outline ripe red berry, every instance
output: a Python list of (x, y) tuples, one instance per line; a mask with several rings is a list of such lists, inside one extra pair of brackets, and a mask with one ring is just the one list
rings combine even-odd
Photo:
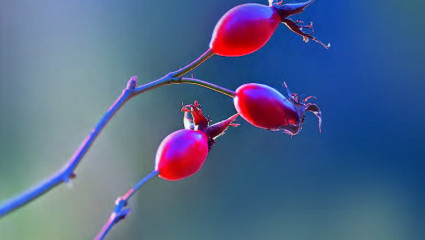
[(251, 83), (240, 86), (236, 91), (236, 95), (234, 99), (234, 105), (240, 115), (247, 121), (253, 125), (262, 128), (272, 130), (281, 130), (290, 135), (296, 135), (301, 130), (304, 119), (304, 115), (305, 111), (312, 111), (319, 119), (319, 128), (320, 130), (321, 118), (321, 112), (317, 105), (310, 103), (305, 103), (312, 97), (309, 97), (301, 101), (296, 94), (291, 94), (288, 89), (288, 99), (276, 90), (268, 86), (254, 83)]
[(208, 154), (208, 138), (206, 134), (200, 131), (183, 129), (174, 132), (167, 136), (161, 143), (156, 153), (155, 166), (155, 170), (159, 172), (159, 177), (169, 180), (179, 180), (190, 176), (200, 170), (206, 159)]
[(309, 39), (315, 40), (327, 48), (325, 45), (312, 36), (313, 31), (306, 33), (301, 30), (304, 28), (312, 28), (312, 25), (298, 25), (299, 21), (292, 21), (289, 16), (300, 13), (309, 5), (314, 1), (312, 0), (304, 3), (284, 4), (280, 2), (270, 1), (270, 6), (252, 3), (244, 4), (235, 7), (228, 11), (219, 21), (215, 26), (209, 46), (213, 53), (223, 56), (241, 56), (249, 54), (256, 51), (266, 44), (273, 34), (280, 22), (282, 22), (294, 32), (302, 36), (305, 42)]
[(176, 131), (167, 136), (161, 143), (156, 153), (155, 166), (155, 170), (159, 172), (159, 177), (168, 180), (179, 180), (191, 176), (200, 170), (206, 159), (209, 152), (214, 144), (216, 139), (223, 134), (229, 126), (238, 126), (234, 122), (239, 114), (235, 114), (227, 119), (212, 125), (209, 124), (210, 120), (203, 115), (200, 104), (196, 100), (194, 104), (190, 104), (182, 107), (184, 114), (184, 121), (185, 129)]
[(250, 3), (231, 8), (219, 21), (215, 27), (210, 44), (210, 47), (214, 53), (224, 56), (242, 56), (256, 51), (266, 44), (274, 32), (280, 22), (280, 18), (277, 12), (271, 7), (265, 5)]

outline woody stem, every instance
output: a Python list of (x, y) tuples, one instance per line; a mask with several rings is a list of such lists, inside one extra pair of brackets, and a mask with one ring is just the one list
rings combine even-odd
[(16, 196), (0, 203), (0, 217), (4, 216), (36, 199), (62, 183), (66, 182), (75, 177), (75, 170), (83, 158), (104, 128), (125, 103), (132, 98), (140, 94), (158, 87), (165, 85), (185, 83), (194, 84), (214, 90), (228, 96), (232, 97), (234, 96), (234, 92), (213, 84), (201, 80), (190, 78), (182, 78), (183, 75), (193, 70), (213, 55), (212, 51), (209, 49), (197, 59), (186, 66), (176, 71), (167, 74), (161, 78), (140, 86), (137, 86), (137, 77), (135, 76), (130, 79), (122, 93), (110, 107), (91, 131), (89, 135), (85, 138), (72, 156), (61, 169), (40, 183)]

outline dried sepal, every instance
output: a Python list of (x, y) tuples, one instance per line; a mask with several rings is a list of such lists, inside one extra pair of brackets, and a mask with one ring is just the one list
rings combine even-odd
[(209, 119), (208, 119), (204, 116), (202, 112), (201, 105), (196, 101), (195, 100), (194, 104), (191, 104), (183, 106), (181, 110), (183, 112), (187, 112), (191, 113), (192, 117), (192, 121), (195, 126), (195, 128), (202, 131), (206, 129), (207, 128), (209, 123)]
[(194, 126), (193, 121), (189, 116), (189, 112), (185, 111), (184, 113), (183, 122), (185, 129), (195, 130), (195, 124)]
[(283, 1), (273, 1), (271, 5), (278, 11), (281, 18), (284, 19), (289, 17), (290, 16), (298, 14), (303, 12), (305, 8), (314, 2), (316, 0), (312, 0), (301, 3), (288, 3), (284, 4)]
[(210, 138), (215, 139), (224, 134), (228, 127), (231, 126), (236, 127), (240, 125), (234, 122), (239, 115), (238, 113), (224, 120), (214, 124), (210, 126), (206, 129), (206, 133)]
[[(314, 2), (314, 0), (312, 0), (302, 3), (290, 3), (284, 4), (282, 0), (278, 2), (274, 0), (269, 0), (269, 4), (279, 13), (281, 20), (291, 31), (298, 34), (303, 37), (304, 42), (306, 42), (310, 39), (318, 43), (327, 49), (330, 47), (330, 43), (326, 44), (322, 42), (313, 36), (314, 31), (313, 28), (313, 23), (311, 22), (307, 25), (303, 25), (303, 22), (298, 20), (293, 20), (289, 17), (303, 12), (305, 8)], [(304, 29), (310, 29), (309, 32), (304, 31)]]
[(297, 124), (289, 124), (289, 120), (287, 125), (282, 126), (281, 128), (284, 132), (285, 133), (291, 136), (298, 134), (301, 129), (304, 122), (305, 116), (305, 112), (308, 111), (313, 113), (318, 119), (319, 128), (319, 132), (321, 132), (321, 126), (322, 120), (320, 108), (316, 104), (312, 103), (307, 103), (308, 101), (312, 99), (316, 99), (317, 98), (313, 96), (309, 96), (303, 99), (296, 93), (291, 93), (286, 83), (284, 81), (284, 85), (287, 91), (288, 97), (287, 97), (293, 104), (298, 114), (298, 119)]
[(312, 103), (308, 103), (305, 110), (308, 111), (312, 112), (318, 119), (319, 131), (320, 133), (321, 131), (322, 118), (320, 109), (317, 105)]
[[(215, 143), (215, 139), (224, 134), (228, 127), (231, 126), (235, 127), (240, 124), (234, 123), (239, 115), (238, 113), (224, 120), (214, 124), (210, 126), (210, 117), (205, 117), (201, 109), (201, 105), (195, 100), (194, 104), (184, 105), (181, 110), (184, 114), (183, 122), (186, 129), (197, 130), (204, 132), (208, 138), (208, 146), (210, 151)], [(189, 118), (191, 114), (192, 118)]]

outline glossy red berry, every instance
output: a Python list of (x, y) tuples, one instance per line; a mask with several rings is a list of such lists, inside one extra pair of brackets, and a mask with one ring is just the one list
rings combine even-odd
[(277, 11), (272, 7), (260, 4), (248, 3), (233, 8), (226, 13), (219, 21), (216, 25), (214, 30), (210, 44), (210, 47), (214, 53), (224, 56), (242, 56), (256, 51), (266, 44), (273, 34), (278, 25), (281, 21)]
[(209, 46), (213, 53), (223, 56), (233, 57), (246, 55), (255, 52), (266, 44), (273, 34), (280, 22), (284, 23), (289, 29), (303, 37), (306, 42), (311, 39), (321, 44), (326, 48), (330, 45), (325, 45), (312, 36), (313, 31), (309, 33), (304, 32), (303, 29), (312, 29), (312, 24), (308, 25), (301, 25), (302, 21), (293, 21), (288, 17), (302, 12), (304, 9), (314, 1), (312, 0), (302, 3), (284, 4), (281, 2), (271, 1), (269, 6), (253, 3), (243, 4), (235, 7), (230, 10), (219, 20), (214, 29), (212, 37)]
[(174, 132), (167, 136), (161, 143), (156, 153), (155, 166), (155, 170), (159, 172), (159, 177), (168, 180), (179, 180), (191, 176), (200, 170), (206, 159), (208, 154), (208, 138), (206, 134), (200, 131), (186, 129), (182, 129)]
[(251, 83), (240, 86), (236, 91), (236, 95), (234, 99), (234, 105), (240, 115), (247, 121), (253, 125), (262, 128), (272, 130), (283, 130), (286, 134), (295, 135), (301, 130), (304, 119), (304, 115), (305, 111), (312, 111), (319, 119), (319, 128), (321, 121), (321, 113), (317, 105), (310, 103), (305, 103), (312, 97), (309, 97), (301, 101), (296, 94), (292, 94), (288, 92), (288, 99), (276, 90), (268, 86), (254, 83)]
[(260, 84), (251, 83), (240, 86), (236, 91), (236, 95), (234, 99), (234, 103), (237, 110), (243, 118), (253, 125), (261, 128), (270, 129), (278, 129), (289, 122), (291, 124), (295, 124), (297, 121), (297, 113), (293, 104), (279, 92), (268, 86)]
[(220, 122), (210, 125), (210, 120), (204, 116), (201, 109), (201, 105), (195, 100), (194, 104), (185, 105), (181, 109), (184, 114), (184, 123), (185, 129), (176, 131), (167, 136), (161, 143), (156, 153), (155, 166), (155, 170), (159, 172), (159, 177), (168, 180), (179, 180), (191, 176), (200, 170), (206, 159), (209, 151), (211, 150), (216, 140), (219, 136), (223, 135), (229, 126), (238, 126), (234, 122), (239, 114), (236, 114)]

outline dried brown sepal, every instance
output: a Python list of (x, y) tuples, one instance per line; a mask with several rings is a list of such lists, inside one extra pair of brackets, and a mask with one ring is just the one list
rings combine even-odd
[(196, 101), (195, 100), (194, 104), (191, 104), (183, 106), (181, 110), (183, 112), (187, 112), (191, 113), (192, 117), (192, 121), (195, 127), (195, 129), (203, 131), (208, 127), (209, 123), (209, 119), (208, 119), (204, 116), (202, 112), (201, 105)]

